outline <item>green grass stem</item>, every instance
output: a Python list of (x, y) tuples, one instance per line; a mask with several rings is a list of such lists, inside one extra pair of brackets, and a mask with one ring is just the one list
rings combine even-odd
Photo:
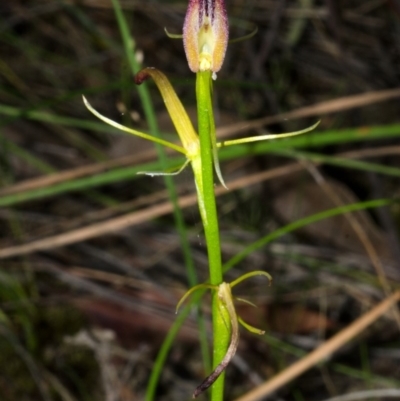
[(373, 200), (346, 205), (331, 209), (326, 210), (298, 220), (278, 229), (259, 239), (248, 246), (223, 265), (224, 273), (240, 262), (253, 252), (263, 247), (274, 240), (288, 233), (313, 223), (334, 216), (356, 211), (386, 206), (394, 202), (394, 200), (388, 199), (376, 199), (378, 200)]
[[(58, 184), (45, 188), (40, 188), (2, 197), (0, 200), (0, 207), (11, 206), (22, 202), (34, 200), (45, 197), (56, 196), (71, 191), (85, 190), (86, 189), (128, 180), (134, 180), (137, 178), (136, 173), (144, 171), (159, 171), (164, 168), (158, 160), (154, 162), (147, 163), (136, 166), (115, 169), (97, 174), (93, 176), (85, 177)], [(329, 156), (308, 152), (287, 149), (267, 150), (262, 147), (256, 149), (257, 153), (247, 147), (238, 145), (233, 147), (225, 148), (219, 153), (220, 160), (230, 160), (242, 157), (249, 156), (249, 151), (252, 154), (265, 154), (266, 152), (290, 157), (302, 158), (313, 161), (337, 166), (345, 168), (350, 168), (362, 171), (368, 171), (391, 176), (400, 177), (400, 168), (385, 166), (380, 164), (361, 161), (341, 157)], [(19, 147), (8, 142), (4, 142), (10, 149), (10, 150), (35, 167), (44, 172), (50, 173), (52, 168)], [(185, 159), (179, 156), (177, 157), (169, 157), (166, 162), (166, 170), (182, 165)]]

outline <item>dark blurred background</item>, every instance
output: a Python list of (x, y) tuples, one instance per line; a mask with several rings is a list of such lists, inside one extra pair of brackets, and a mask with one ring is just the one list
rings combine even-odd
[[(82, 94), (103, 114), (135, 129), (147, 130), (142, 104), (132, 78), (112, 5), (110, 0), (2, 0), (0, 7), (0, 400), (126, 401), (143, 399), (156, 355), (175, 318), (175, 303), (189, 286), (180, 239), (171, 213), (156, 213), (157, 206), (169, 204), (163, 177), (136, 176), (136, 167), (157, 160), (151, 143), (117, 132), (94, 118), (83, 105)], [(217, 125), (226, 136), (237, 136), (241, 122), (272, 116), (273, 125), (253, 124), (250, 129), (240, 128), (240, 136), (285, 132), (306, 127), (322, 119), (317, 133), (378, 132), (374, 140), (348, 142), (345, 138), (312, 148), (314, 154), (364, 160), (370, 164), (364, 170), (339, 163), (319, 163), (308, 155), (268, 153), (231, 159), (221, 164), (227, 184), (241, 179), (239, 187), (218, 198), (224, 261), (228, 260), (248, 244), (293, 221), (344, 204), (399, 196), (400, 110), (400, 2), (396, 0), (343, 1), (285, 0), (228, 0), (231, 39), (248, 34), (256, 25), (259, 31), (252, 39), (229, 45), (226, 60), (215, 84), (215, 108)], [(285, 235), (250, 255), (226, 275), (228, 281), (254, 269), (269, 271), (275, 279), (272, 288), (256, 278), (240, 286), (237, 293), (257, 304), (259, 309), (238, 305), (239, 314), (252, 324), (267, 329), (267, 335), (259, 337), (243, 331), (237, 356), (227, 370), (227, 399), (233, 399), (277, 373), (362, 314), (400, 284), (400, 207), (396, 205), (325, 220)], [(395, 313), (380, 320), (349, 345), (269, 398), (275, 400), (322, 400), (352, 391), (400, 387), (400, 344)], [(169, 78), (195, 122), (195, 77), (188, 69), (181, 40), (171, 40), (164, 32), (181, 33), (187, 2), (120, 0), (136, 44), (135, 53), (142, 65), (160, 68)], [(188, 399), (204, 375), (195, 309), (172, 346), (155, 397), (160, 400)], [(207, 280), (207, 259), (197, 206), (183, 209), (192, 256), (199, 282)], [(174, 130), (155, 85), (148, 83), (162, 136), (176, 141)], [(187, 169), (173, 180), (181, 197), (194, 191), (191, 172)], [(322, 111), (311, 113), (303, 108), (338, 99)], [(202, 308), (209, 336), (209, 298), (205, 296)], [(60, 243), (60, 234), (70, 233), (68, 243)], [(270, 178), (256, 178), (263, 171), (271, 171)], [(124, 225), (134, 214), (138, 222)], [(298, 115), (286, 114), (299, 109)]]

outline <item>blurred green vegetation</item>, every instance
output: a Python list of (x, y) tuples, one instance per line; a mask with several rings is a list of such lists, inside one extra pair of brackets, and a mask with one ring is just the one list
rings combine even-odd
[[(102, 113), (126, 125), (174, 140), (175, 134), (157, 90), (151, 83), (137, 91), (131, 73), (141, 65), (157, 67), (168, 75), (194, 121), (194, 77), (187, 67), (181, 41), (167, 38), (164, 31), (181, 32), (186, 2), (121, 0), (122, 11), (137, 48), (128, 58), (128, 32), (121, 32), (110, 0), (17, 1), (1, 3), (0, 8), (0, 400), (131, 400), (143, 398), (152, 372), (147, 399), (186, 399), (204, 374), (205, 340), (209, 310), (206, 302), (192, 312), (189, 306), (175, 324), (174, 304), (189, 284), (207, 279), (205, 251), (196, 207), (176, 208), (177, 199), (193, 192), (191, 173), (186, 171), (166, 184), (163, 179), (137, 175), (139, 171), (165, 170), (183, 162), (173, 153), (161, 157), (145, 142), (122, 134), (94, 119), (83, 106), (82, 93)], [(262, 281), (240, 286), (244, 294), (262, 308), (245, 319), (270, 329), (263, 339), (243, 335), (238, 361), (228, 368), (228, 398), (234, 398), (282, 369), (346, 325), (383, 297), (382, 282), (392, 291), (398, 288), (400, 251), (399, 164), (400, 29), (398, 2), (245, 1), (235, 0), (228, 3), (232, 39), (246, 34), (249, 24), (257, 24), (259, 33), (248, 41), (232, 44), (215, 86), (217, 125), (225, 138), (301, 129), (321, 119), (319, 130), (306, 136), (220, 149), (223, 176), (231, 189), (219, 197), (224, 260), (230, 269), (226, 281), (254, 268), (266, 270), (274, 276), (274, 285), (266, 290)], [(388, 315), (329, 361), (279, 391), (279, 398), (319, 400), (354, 390), (398, 386), (400, 347), (396, 322)], [(107, 233), (95, 232), (89, 239), (80, 240), (79, 233), (97, 223), (110, 222), (169, 202), (175, 202), (175, 217), (167, 213)], [(7, 258), (1, 256), (4, 250), (67, 233), (75, 234), (67, 247), (57, 245)], [(339, 213), (350, 210), (378, 256), (384, 272), (379, 275), (353, 225)], [(186, 314), (193, 317), (185, 322), (176, 340), (179, 325)], [(202, 351), (198, 341), (198, 325), (203, 328)], [(172, 330), (157, 359), (157, 354), (171, 326)], [(291, 319), (292, 313), (302, 310), (302, 319)], [(338, 199), (320, 188), (330, 188)], [(272, 176), (256, 178), (265, 172)]]

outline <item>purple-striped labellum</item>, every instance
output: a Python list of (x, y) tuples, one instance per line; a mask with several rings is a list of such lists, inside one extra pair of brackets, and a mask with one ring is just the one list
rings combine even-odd
[(189, 0), (189, 3), (185, 19), (183, 30), (183, 38), (185, 51), (189, 66), (193, 72), (204, 71), (211, 71), (215, 73), (221, 69), (225, 55), (229, 36), (228, 21), (224, 0)]

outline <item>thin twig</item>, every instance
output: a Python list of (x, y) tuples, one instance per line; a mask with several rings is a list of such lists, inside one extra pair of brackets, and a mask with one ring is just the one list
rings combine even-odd
[(333, 397), (323, 401), (352, 401), (365, 400), (375, 398), (379, 398), (383, 397), (388, 398), (396, 398), (400, 399), (400, 389), (378, 389), (374, 390), (360, 391), (342, 395)]
[[(33, 253), (33, 252), (49, 250), (55, 248), (68, 245), (125, 229), (129, 227), (143, 223), (151, 219), (163, 216), (172, 212), (172, 205), (169, 201), (164, 203), (117, 217), (103, 222), (97, 223), (81, 228), (50, 237), (38, 240), (25, 244), (4, 248), (0, 252), (0, 259)], [(304, 167), (297, 163), (294, 163), (289, 165), (235, 180), (229, 184), (232, 190), (242, 188), (252, 184), (302, 170)], [(179, 198), (179, 207), (184, 208), (195, 205), (197, 201), (197, 194), (191, 194)], [(226, 194), (228, 193), (224, 187), (218, 186), (215, 191), (217, 195)]]
[(273, 116), (269, 116), (254, 120), (231, 124), (217, 129), (217, 138), (223, 138), (263, 126), (276, 123), (281, 122), (285, 119), (295, 119), (316, 116), (320, 116), (327, 114), (334, 113), (354, 108), (363, 107), (372, 104), (389, 100), (400, 96), (400, 88), (385, 90), (372, 92), (351, 96), (336, 99), (318, 103), (319, 104), (304, 107), (285, 113), (280, 114)]

